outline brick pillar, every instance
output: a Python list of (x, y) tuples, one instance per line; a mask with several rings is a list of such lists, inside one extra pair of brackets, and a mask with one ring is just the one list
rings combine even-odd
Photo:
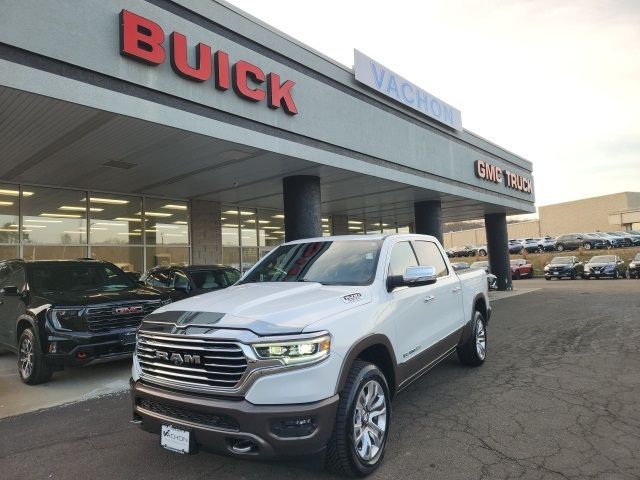
[(216, 202), (200, 200), (192, 200), (190, 214), (191, 232), (192, 263), (195, 265), (212, 264), (218, 264), (222, 263), (221, 207), (220, 203)]

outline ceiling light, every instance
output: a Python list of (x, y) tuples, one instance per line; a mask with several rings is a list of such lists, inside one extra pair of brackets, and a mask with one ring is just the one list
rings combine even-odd
[[(28, 225), (28, 228), (46, 228), (46, 225)], [(18, 225), (12, 224), (13, 225), (9, 225), (9, 227), (14, 228), (18, 228)]]
[(10, 206), (14, 204), (13, 202), (5, 201), (0, 201), (0, 206)]
[(127, 226), (127, 224), (123, 223), (119, 223), (101, 222), (94, 222), (96, 223), (92, 223), (92, 225), (96, 225), (113, 226)]
[(137, 218), (123, 217), (117, 217), (113, 220), (126, 221), (137, 222), (141, 222), (141, 219)]
[(350, 220), (349, 219), (348, 224), (357, 225), (361, 225), (363, 222), (362, 221)]
[(327, 218), (321, 218), (321, 221), (323, 222), (327, 222), (330, 220)]
[[(18, 196), (19, 194), (19, 190), (0, 189), (0, 195)], [(32, 196), (34, 192), (24, 191), (22, 192), (23, 196)]]
[(240, 215), (247, 216), (253, 215), (256, 213), (249, 211), (241, 211), (239, 212), (235, 210), (228, 210), (223, 212), (224, 214), (237, 215), (238, 215), (238, 212)]
[[(70, 206), (62, 206), (58, 208), (60, 209), (58, 210), (77, 211), (86, 211), (86, 207)], [(104, 210), (103, 208), (90, 207), (89, 210), (93, 212), (100, 212)]]
[[(257, 223), (262, 224), (267, 224), (271, 223), (270, 221), (266, 220), (257, 220)], [(256, 223), (256, 220), (254, 219), (248, 219), (244, 221), (247, 223)]]
[(109, 229), (102, 227), (93, 227), (92, 225), (91, 230), (91, 231), (95, 231), (93, 230), (100, 231), (106, 231)]
[(172, 234), (166, 233), (162, 235), (165, 237), (184, 237), (184, 235), (182, 234)]
[(356, 226), (349, 226), (348, 229), (350, 230), (354, 230), (358, 231), (362, 229), (361, 228)]
[(271, 233), (278, 234), (283, 234), (286, 232), (282, 231), (274, 231)]
[(48, 223), (62, 223), (62, 220), (49, 220), (31, 219), (26, 219), (23, 221), (27, 222)]
[[(173, 214), (161, 212), (157, 212), (145, 211), (145, 216), (150, 217), (169, 217), (173, 215)], [(139, 213), (135, 214), (137, 215), (141, 214)]]
[(55, 217), (64, 218), (82, 218), (82, 216), (81, 215), (73, 214), (51, 213), (41, 213), (40, 216), (48, 217), (52, 217), (57, 218)]
[(324, 225), (323, 223), (322, 228), (329, 228), (329, 226), (328, 225)]
[(135, 236), (139, 236), (142, 234), (138, 233), (131, 233), (119, 232), (116, 234), (123, 235)]
[(63, 233), (72, 234), (84, 234), (87, 232), (83, 231), (63, 231)]
[[(104, 198), (94, 197), (90, 197), (90, 203), (99, 203), (117, 205), (122, 205), (127, 204), (130, 202), (127, 200), (116, 199)], [(86, 198), (84, 198), (80, 201), (86, 201)]]
[(280, 239), (278, 237), (274, 237), (266, 236), (265, 239), (268, 240), (276, 240)]
[(222, 224), (222, 227), (229, 228), (236, 228), (237, 230), (238, 226), (237, 224)]
[[(189, 223), (186, 221), (175, 221), (172, 223), (182, 225), (186, 225)], [(220, 220), (227, 220), (223, 218), (223, 219)]]
[(175, 229), (180, 228), (180, 227), (172, 225), (161, 224), (157, 224), (156, 227), (157, 228), (162, 228)]
[(168, 209), (179, 210), (184, 210), (186, 211), (188, 207), (185, 205), (167, 204), (168, 205), (164, 205), (162, 208)]
[(285, 218), (283, 214), (276, 214), (278, 215), (273, 215), (272, 218), (284, 219)]
[(278, 230), (282, 228), (283, 227), (271, 226), (263, 226), (262, 229), (267, 230)]

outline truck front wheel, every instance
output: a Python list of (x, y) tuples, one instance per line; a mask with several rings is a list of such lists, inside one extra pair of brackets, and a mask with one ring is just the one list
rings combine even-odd
[(466, 342), (457, 348), (457, 354), (459, 359), (462, 364), (470, 366), (480, 366), (484, 361), (486, 356), (487, 338), (485, 321), (481, 311), (475, 310), (471, 326), (473, 332)]
[(22, 381), (27, 384), (34, 385), (46, 382), (52, 377), (52, 370), (50, 366), (45, 363), (42, 355), (38, 338), (31, 328), (26, 328), (22, 333), (19, 339), (18, 352), (18, 369)]
[(373, 364), (356, 359), (351, 368), (346, 383), (341, 393), (332, 437), (327, 446), (326, 461), (327, 469), (339, 474), (355, 477), (363, 477), (376, 470), (382, 461), (387, 440), (391, 409), (389, 390), (384, 374)]

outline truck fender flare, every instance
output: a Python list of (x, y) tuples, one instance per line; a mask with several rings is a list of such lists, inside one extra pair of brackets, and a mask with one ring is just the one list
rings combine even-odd
[[(472, 323), (477, 302), (482, 299), (486, 307), (488, 303), (484, 293), (481, 292), (476, 295), (473, 300), (472, 304), (473, 308), (467, 321), (463, 328), (461, 337), (458, 345), (463, 345), (471, 336), (473, 332), (472, 329)], [(481, 313), (482, 313), (485, 319), (487, 319), (487, 313), (485, 308)]]
[(33, 328), (35, 336), (39, 334), (39, 330), (36, 322), (34, 317), (26, 314), (22, 314), (24, 315), (20, 315), (16, 321), (16, 327), (15, 344), (17, 345), (21, 334), (24, 328), (17, 328), (22, 324), (26, 323)]
[(362, 338), (350, 348), (344, 358), (339, 375), (335, 393), (341, 392), (345, 384), (352, 364), (357, 357), (368, 348), (377, 345), (381, 345), (386, 349), (391, 362), (393, 378), (386, 378), (393, 395), (396, 391), (398, 378), (398, 369), (394, 350), (390, 340), (386, 335), (378, 333), (371, 334)]

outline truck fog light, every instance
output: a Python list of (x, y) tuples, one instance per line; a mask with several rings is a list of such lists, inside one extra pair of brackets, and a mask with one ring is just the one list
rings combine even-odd
[(311, 417), (306, 417), (304, 418), (295, 418), (272, 421), (271, 424), (271, 431), (277, 436), (283, 438), (304, 437), (312, 434), (317, 429), (317, 423), (315, 419)]
[(57, 342), (51, 342), (48, 349), (48, 353), (54, 354), (57, 353), (58, 349)]

